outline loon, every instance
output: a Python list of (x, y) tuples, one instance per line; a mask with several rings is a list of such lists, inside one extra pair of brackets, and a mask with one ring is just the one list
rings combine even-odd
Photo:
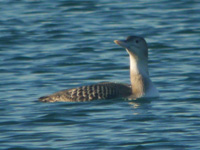
[(69, 89), (57, 92), (53, 94), (48, 96), (44, 96), (39, 98), (39, 101), (44, 102), (81, 102), (102, 99), (106, 99), (123, 98), (131, 100), (143, 97), (158, 97), (159, 93), (149, 76), (148, 65), (148, 46), (144, 38), (137, 36), (129, 36), (124, 40), (114, 40), (115, 43), (123, 48), (125, 48), (129, 55), (130, 61), (130, 77), (131, 85), (122, 83), (104, 82), (91, 85), (81, 86), (81, 87)]

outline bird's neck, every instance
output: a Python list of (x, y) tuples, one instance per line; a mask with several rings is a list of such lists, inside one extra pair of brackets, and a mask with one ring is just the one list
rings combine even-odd
[(130, 74), (131, 84), (132, 92), (134, 96), (134, 98), (138, 98), (143, 96), (145, 93), (147, 89), (148, 83), (150, 79), (149, 80), (148, 65), (148, 59), (139, 60), (136, 55), (130, 55)]

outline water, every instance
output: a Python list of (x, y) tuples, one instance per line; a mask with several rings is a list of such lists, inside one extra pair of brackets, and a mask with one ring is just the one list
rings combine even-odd
[[(76, 0), (72, 1), (64, 0), (53, 1), (37, 0), (7, 0), (0, 2), (0, 79), (0, 97), (1, 101), (0, 110), (0, 149), (11, 149), (15, 150), (28, 149), (47, 149), (51, 150), (64, 149), (74, 150), (113, 149), (120, 149), (161, 150), (200, 149), (200, 116), (199, 112), (200, 106), (200, 48), (199, 44), (200, 26), (199, 10), (200, 4), (198, 0), (187, 1), (159, 0), (148, 2), (144, 0), (127, 1), (119, 0), (114, 2), (110, 0)], [(41, 103), (37, 101), (38, 97), (53, 93), (57, 91), (78, 86), (106, 81), (124, 82), (129, 83), (129, 66), (128, 53), (112, 42), (117, 39), (123, 39), (129, 35), (137, 35), (145, 37), (150, 47), (149, 54), (150, 58), (149, 62), (151, 78), (155, 83), (160, 92), (160, 97), (155, 99), (142, 99), (134, 101), (116, 100), (108, 100), (79, 103)]]

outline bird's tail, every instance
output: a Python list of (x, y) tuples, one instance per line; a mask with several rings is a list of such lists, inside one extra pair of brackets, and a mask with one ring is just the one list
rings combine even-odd
[(42, 96), (44, 97), (40, 97), (38, 100), (42, 102), (54, 102), (56, 101), (49, 96)]

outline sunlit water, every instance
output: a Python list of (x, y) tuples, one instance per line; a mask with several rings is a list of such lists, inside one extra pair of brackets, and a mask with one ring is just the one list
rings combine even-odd
[[(8, 0), (0, 2), (0, 75), (1, 79), (0, 84), (0, 149), (46, 149), (50, 150), (61, 149), (79, 150), (110, 149), (135, 149), (146, 150), (175, 149), (179, 150), (186, 149), (200, 149), (200, 75), (200, 19), (199, 14), (200, 2), (196, 0), (189, 1), (185, 0), (180, 1), (166, 0), (147, 1), (143, 0), (128, 1), (120, 0), (114, 2), (110, 0), (60, 0), (56, 1), (34, 0)], [(145, 37), (149, 45), (149, 62), (151, 78), (155, 83), (160, 92), (160, 97), (155, 99), (142, 99), (134, 101), (126, 101), (122, 99), (96, 101), (81, 103), (42, 103), (37, 101), (38, 97), (53, 93), (57, 91), (78, 86), (106, 81), (122, 82), (129, 83), (129, 64), (128, 55), (125, 50), (114, 44), (112, 40), (123, 39), (129, 35), (137, 35)]]

